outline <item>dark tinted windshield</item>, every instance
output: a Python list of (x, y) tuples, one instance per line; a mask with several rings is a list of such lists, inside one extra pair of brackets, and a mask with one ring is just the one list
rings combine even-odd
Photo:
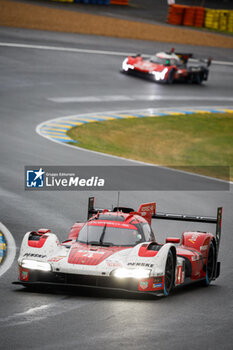
[(124, 246), (133, 246), (137, 244), (142, 241), (142, 236), (139, 232), (135, 226), (135, 229), (118, 227), (109, 226), (106, 224), (102, 226), (88, 225), (86, 224), (80, 231), (77, 240), (78, 242), (85, 243), (105, 245)]
[(152, 56), (150, 59), (150, 61), (157, 64), (166, 65), (177, 65), (181, 64), (181, 61), (179, 59), (173, 58), (163, 58), (156, 56)]

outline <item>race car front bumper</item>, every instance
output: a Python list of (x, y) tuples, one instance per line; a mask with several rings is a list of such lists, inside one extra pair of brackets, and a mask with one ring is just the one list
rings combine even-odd
[(58, 272), (33, 270), (26, 269), (19, 266), (19, 281), (15, 284), (21, 284), (25, 286), (42, 285), (47, 284), (51, 285), (68, 286), (76, 286), (91, 287), (109, 289), (115, 289), (134, 292), (141, 292), (158, 293), (163, 291), (164, 283), (164, 276), (152, 277), (140, 279), (136, 279), (131, 277), (127, 278), (118, 278), (113, 275), (109, 276), (102, 276), (79, 274), (71, 274)]

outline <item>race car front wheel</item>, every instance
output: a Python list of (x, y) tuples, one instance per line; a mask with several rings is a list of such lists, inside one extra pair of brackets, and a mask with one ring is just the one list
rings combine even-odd
[(169, 295), (173, 288), (174, 284), (174, 271), (175, 267), (174, 262), (173, 255), (171, 250), (169, 250), (167, 257), (166, 265), (165, 267), (164, 286), (164, 295), (167, 296)]
[(167, 80), (167, 84), (173, 84), (174, 80), (174, 77), (175, 73), (174, 69), (171, 69), (168, 74)]

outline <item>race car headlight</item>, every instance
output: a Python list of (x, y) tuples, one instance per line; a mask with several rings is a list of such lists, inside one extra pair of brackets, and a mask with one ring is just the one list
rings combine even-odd
[(51, 265), (49, 263), (43, 262), (32, 260), (24, 259), (21, 264), (22, 267), (25, 268), (36, 270), (45, 271), (51, 271)]
[(146, 269), (133, 269), (119, 268), (113, 271), (113, 276), (119, 278), (132, 278), (139, 279), (148, 278), (150, 275), (150, 270)]
[(127, 58), (123, 61), (122, 66), (122, 68), (124, 71), (128, 71), (128, 69), (134, 69), (134, 66), (130, 64), (128, 64), (128, 58)]

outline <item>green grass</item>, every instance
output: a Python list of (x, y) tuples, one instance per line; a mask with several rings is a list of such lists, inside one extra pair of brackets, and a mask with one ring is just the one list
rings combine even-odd
[(185, 167), (185, 170), (199, 173), (210, 176), (228, 179), (225, 166), (233, 167), (233, 113), (219, 114), (199, 114), (159, 117), (155, 117), (127, 119), (90, 123), (70, 129), (67, 133), (71, 138), (78, 141), (77, 146), (88, 149), (142, 161), (175, 168), (180, 168)]

